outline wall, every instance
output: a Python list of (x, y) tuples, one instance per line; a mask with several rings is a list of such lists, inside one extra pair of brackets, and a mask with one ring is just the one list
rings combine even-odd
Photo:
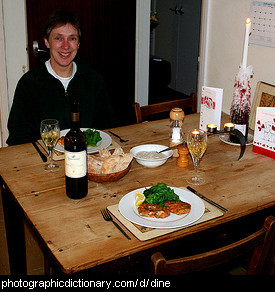
[(9, 106), (11, 105), (13, 98), (15, 88), (18, 80), (27, 69), (28, 63), (26, 51), (27, 45), (26, 20), (25, 1), (19, 0), (2, 0), (3, 2), (4, 19), (5, 33), (6, 53), (7, 71), (8, 78)]
[[(205, 85), (224, 89), (223, 104), (223, 111), (229, 114), (234, 88), (234, 80), (241, 62), (242, 58), (245, 28), (245, 20), (249, 15), (251, 0), (210, 0), (209, 30), (207, 72)], [(257, 45), (249, 44), (247, 65), (252, 65), (254, 69), (254, 75), (251, 81), (251, 86), (252, 98), (254, 95), (256, 85), (258, 81), (264, 81), (268, 83), (275, 84), (275, 48), (261, 46)]]
[[(1, 106), (4, 104), (5, 110), (1, 107), (1, 127), (3, 136), (1, 137), (3, 146), (5, 146), (5, 142), (8, 134), (6, 126), (7, 122), (8, 114), (6, 111), (9, 111), (11, 106), (16, 85), (18, 81), (25, 71), (27, 70), (28, 64), (26, 49), (27, 47), (26, 21), (25, 0), (0, 0), (0, 4), (3, 10), (0, 25), (0, 29), (3, 29), (3, 37), (5, 41), (5, 64), (1, 62), (0, 65), (0, 72), (7, 75), (7, 92), (4, 93), (0, 93), (6, 96), (0, 96), (1, 100)], [(4, 56), (4, 53), (0, 55)]]

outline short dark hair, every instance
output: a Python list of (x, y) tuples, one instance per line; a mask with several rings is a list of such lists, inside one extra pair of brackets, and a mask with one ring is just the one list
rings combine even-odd
[(65, 25), (69, 23), (70, 24), (78, 31), (79, 39), (81, 36), (81, 30), (80, 21), (78, 15), (75, 13), (66, 11), (62, 9), (58, 9), (50, 16), (45, 26), (44, 37), (48, 40), (51, 32), (56, 26)]

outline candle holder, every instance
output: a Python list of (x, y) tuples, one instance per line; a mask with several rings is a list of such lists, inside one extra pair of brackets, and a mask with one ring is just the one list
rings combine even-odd
[(212, 133), (213, 134), (217, 132), (217, 125), (213, 124), (208, 124), (207, 127), (207, 131), (208, 133)]
[(227, 132), (233, 132), (234, 128), (235, 130), (235, 125), (232, 123), (225, 123), (224, 126), (224, 131)]
[(240, 160), (244, 154), (245, 153), (246, 145), (246, 140), (244, 135), (239, 130), (235, 129), (235, 125), (232, 123), (225, 123), (224, 126), (224, 130), (217, 130), (217, 126), (213, 124), (208, 124), (207, 127), (207, 131), (208, 135), (221, 134), (229, 134), (231, 133), (235, 135), (239, 141), (241, 146), (240, 154), (238, 160)]

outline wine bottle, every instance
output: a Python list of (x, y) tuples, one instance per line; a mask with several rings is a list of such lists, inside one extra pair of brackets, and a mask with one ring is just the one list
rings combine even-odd
[(86, 138), (84, 134), (80, 129), (79, 114), (79, 103), (74, 100), (71, 104), (71, 127), (70, 131), (66, 135), (64, 140), (65, 160), (65, 171), (66, 193), (69, 198), (74, 199), (79, 199), (84, 198), (87, 194), (88, 190), (87, 167), (87, 145)]

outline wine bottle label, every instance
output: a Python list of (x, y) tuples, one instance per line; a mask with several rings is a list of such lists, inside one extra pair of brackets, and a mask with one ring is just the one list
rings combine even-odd
[(76, 122), (80, 121), (79, 120), (79, 112), (73, 113), (75, 112), (71, 112), (71, 121)]
[(235, 124), (235, 129), (239, 130), (245, 137), (246, 131), (246, 124)]
[(86, 175), (87, 171), (87, 157), (86, 152), (85, 150), (80, 152), (70, 152), (65, 150), (65, 174), (67, 177), (74, 178), (78, 178), (83, 177)]

